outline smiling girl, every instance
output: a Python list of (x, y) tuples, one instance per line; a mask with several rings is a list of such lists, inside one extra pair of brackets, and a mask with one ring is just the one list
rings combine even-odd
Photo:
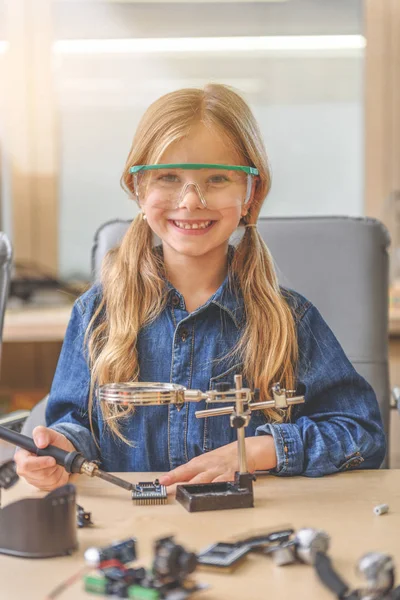
[[(287, 415), (275, 409), (253, 412), (245, 434), (249, 470), (269, 470), (278, 475), (320, 476), (350, 468), (378, 468), (385, 456), (385, 439), (375, 394), (367, 382), (357, 374), (317, 309), (300, 294), (279, 287), (269, 251), (256, 229), (257, 216), (271, 185), (265, 149), (257, 123), (245, 101), (227, 86), (211, 84), (202, 89), (184, 89), (165, 95), (149, 107), (138, 126), (122, 177), (123, 186), (139, 205), (142, 212), (134, 219), (120, 246), (109, 253), (104, 261), (101, 281), (75, 302), (47, 405), (47, 427), (36, 427), (33, 436), (38, 447), (54, 444), (67, 450), (77, 449), (109, 471), (167, 471), (160, 482), (169, 485), (179, 481), (202, 482), (232, 480), (238, 467), (235, 429), (230, 427), (229, 416), (196, 420), (194, 411), (206, 408), (202, 403), (137, 408), (133, 414), (117, 415), (96, 401), (96, 388), (104, 383), (129, 381), (170, 382), (205, 391), (223, 380), (232, 383), (235, 373), (243, 373), (245, 386), (260, 388), (260, 400), (269, 399), (272, 384), (279, 381), (284, 388), (305, 385), (305, 404), (294, 407)], [(19, 474), (38, 487), (48, 490), (65, 483), (69, 475), (49, 457), (36, 457), (20, 449), (15, 456)], [(243, 235), (234, 248), (229, 240), (237, 228)], [(154, 245), (154, 233), (162, 243)]]

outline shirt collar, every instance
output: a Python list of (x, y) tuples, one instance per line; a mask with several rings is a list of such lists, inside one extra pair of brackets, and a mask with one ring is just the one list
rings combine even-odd
[[(221, 285), (213, 295), (209, 298), (205, 304), (197, 308), (192, 314), (192, 316), (206, 309), (209, 305), (214, 304), (227, 313), (231, 318), (238, 330), (242, 327), (245, 312), (244, 309), (244, 300), (238, 286), (234, 286), (230, 277), (228, 274)], [(174, 307), (178, 308), (185, 309), (185, 305), (183, 297), (172, 285), (169, 281), (166, 281), (170, 301)]]

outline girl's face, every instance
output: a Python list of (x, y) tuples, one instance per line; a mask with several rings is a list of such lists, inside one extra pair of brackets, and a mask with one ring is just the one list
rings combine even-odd
[[(143, 202), (142, 209), (146, 216), (148, 224), (157, 236), (162, 240), (164, 252), (172, 252), (192, 257), (198, 257), (203, 256), (219, 248), (225, 252), (230, 237), (237, 227), (242, 216), (246, 215), (249, 205), (223, 208), (217, 210), (204, 207), (194, 186), (189, 186), (178, 208), (168, 209), (153, 206), (151, 202)], [(160, 164), (199, 163), (206, 164), (245, 165), (242, 157), (235, 151), (227, 137), (212, 131), (200, 124), (191, 130), (190, 134), (185, 138), (170, 145), (159, 160)], [(193, 171), (187, 171), (189, 178)]]

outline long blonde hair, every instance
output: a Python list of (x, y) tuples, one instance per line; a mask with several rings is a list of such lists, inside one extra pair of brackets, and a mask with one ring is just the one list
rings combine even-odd
[[(97, 385), (113, 382), (136, 381), (139, 375), (137, 340), (140, 329), (154, 320), (165, 307), (166, 295), (162, 258), (153, 248), (151, 228), (139, 215), (133, 221), (119, 247), (111, 251), (103, 262), (102, 277), (102, 299), (90, 323), (87, 333), (88, 347), (91, 370), (91, 391), (89, 401), (89, 415), (91, 419), (93, 405), (93, 391)], [(248, 213), (242, 220), (242, 224), (255, 223), (261, 206), (270, 188), (270, 175), (266, 153), (257, 123), (246, 102), (231, 88), (218, 84), (209, 84), (203, 89), (182, 89), (163, 96), (150, 106), (139, 123), (121, 180), (122, 187), (133, 197), (132, 179), (128, 169), (135, 164), (156, 164), (170, 144), (184, 137), (193, 125), (201, 123), (224, 132), (247, 165), (257, 167), (259, 174), (256, 191)], [(250, 386), (259, 388), (262, 400), (270, 398), (270, 385), (278, 380), (287, 389), (293, 389), (297, 350), (296, 329), (292, 312), (281, 293), (270, 252), (255, 227), (248, 227), (236, 249), (230, 267), (231, 281), (236, 281), (243, 296), (246, 317), (239, 343), (234, 350), (243, 362), (243, 374)], [(119, 426), (121, 417), (130, 413), (102, 405), (103, 417), (113, 432), (126, 442)], [(270, 421), (279, 422), (291, 416), (273, 408), (264, 412)]]

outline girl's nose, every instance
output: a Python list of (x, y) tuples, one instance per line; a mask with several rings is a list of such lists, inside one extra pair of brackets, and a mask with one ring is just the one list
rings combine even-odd
[(190, 212), (194, 212), (195, 210), (202, 209), (206, 208), (205, 202), (202, 197), (201, 190), (194, 184), (188, 184), (183, 190), (178, 207), (181, 208), (181, 207), (185, 208)]

